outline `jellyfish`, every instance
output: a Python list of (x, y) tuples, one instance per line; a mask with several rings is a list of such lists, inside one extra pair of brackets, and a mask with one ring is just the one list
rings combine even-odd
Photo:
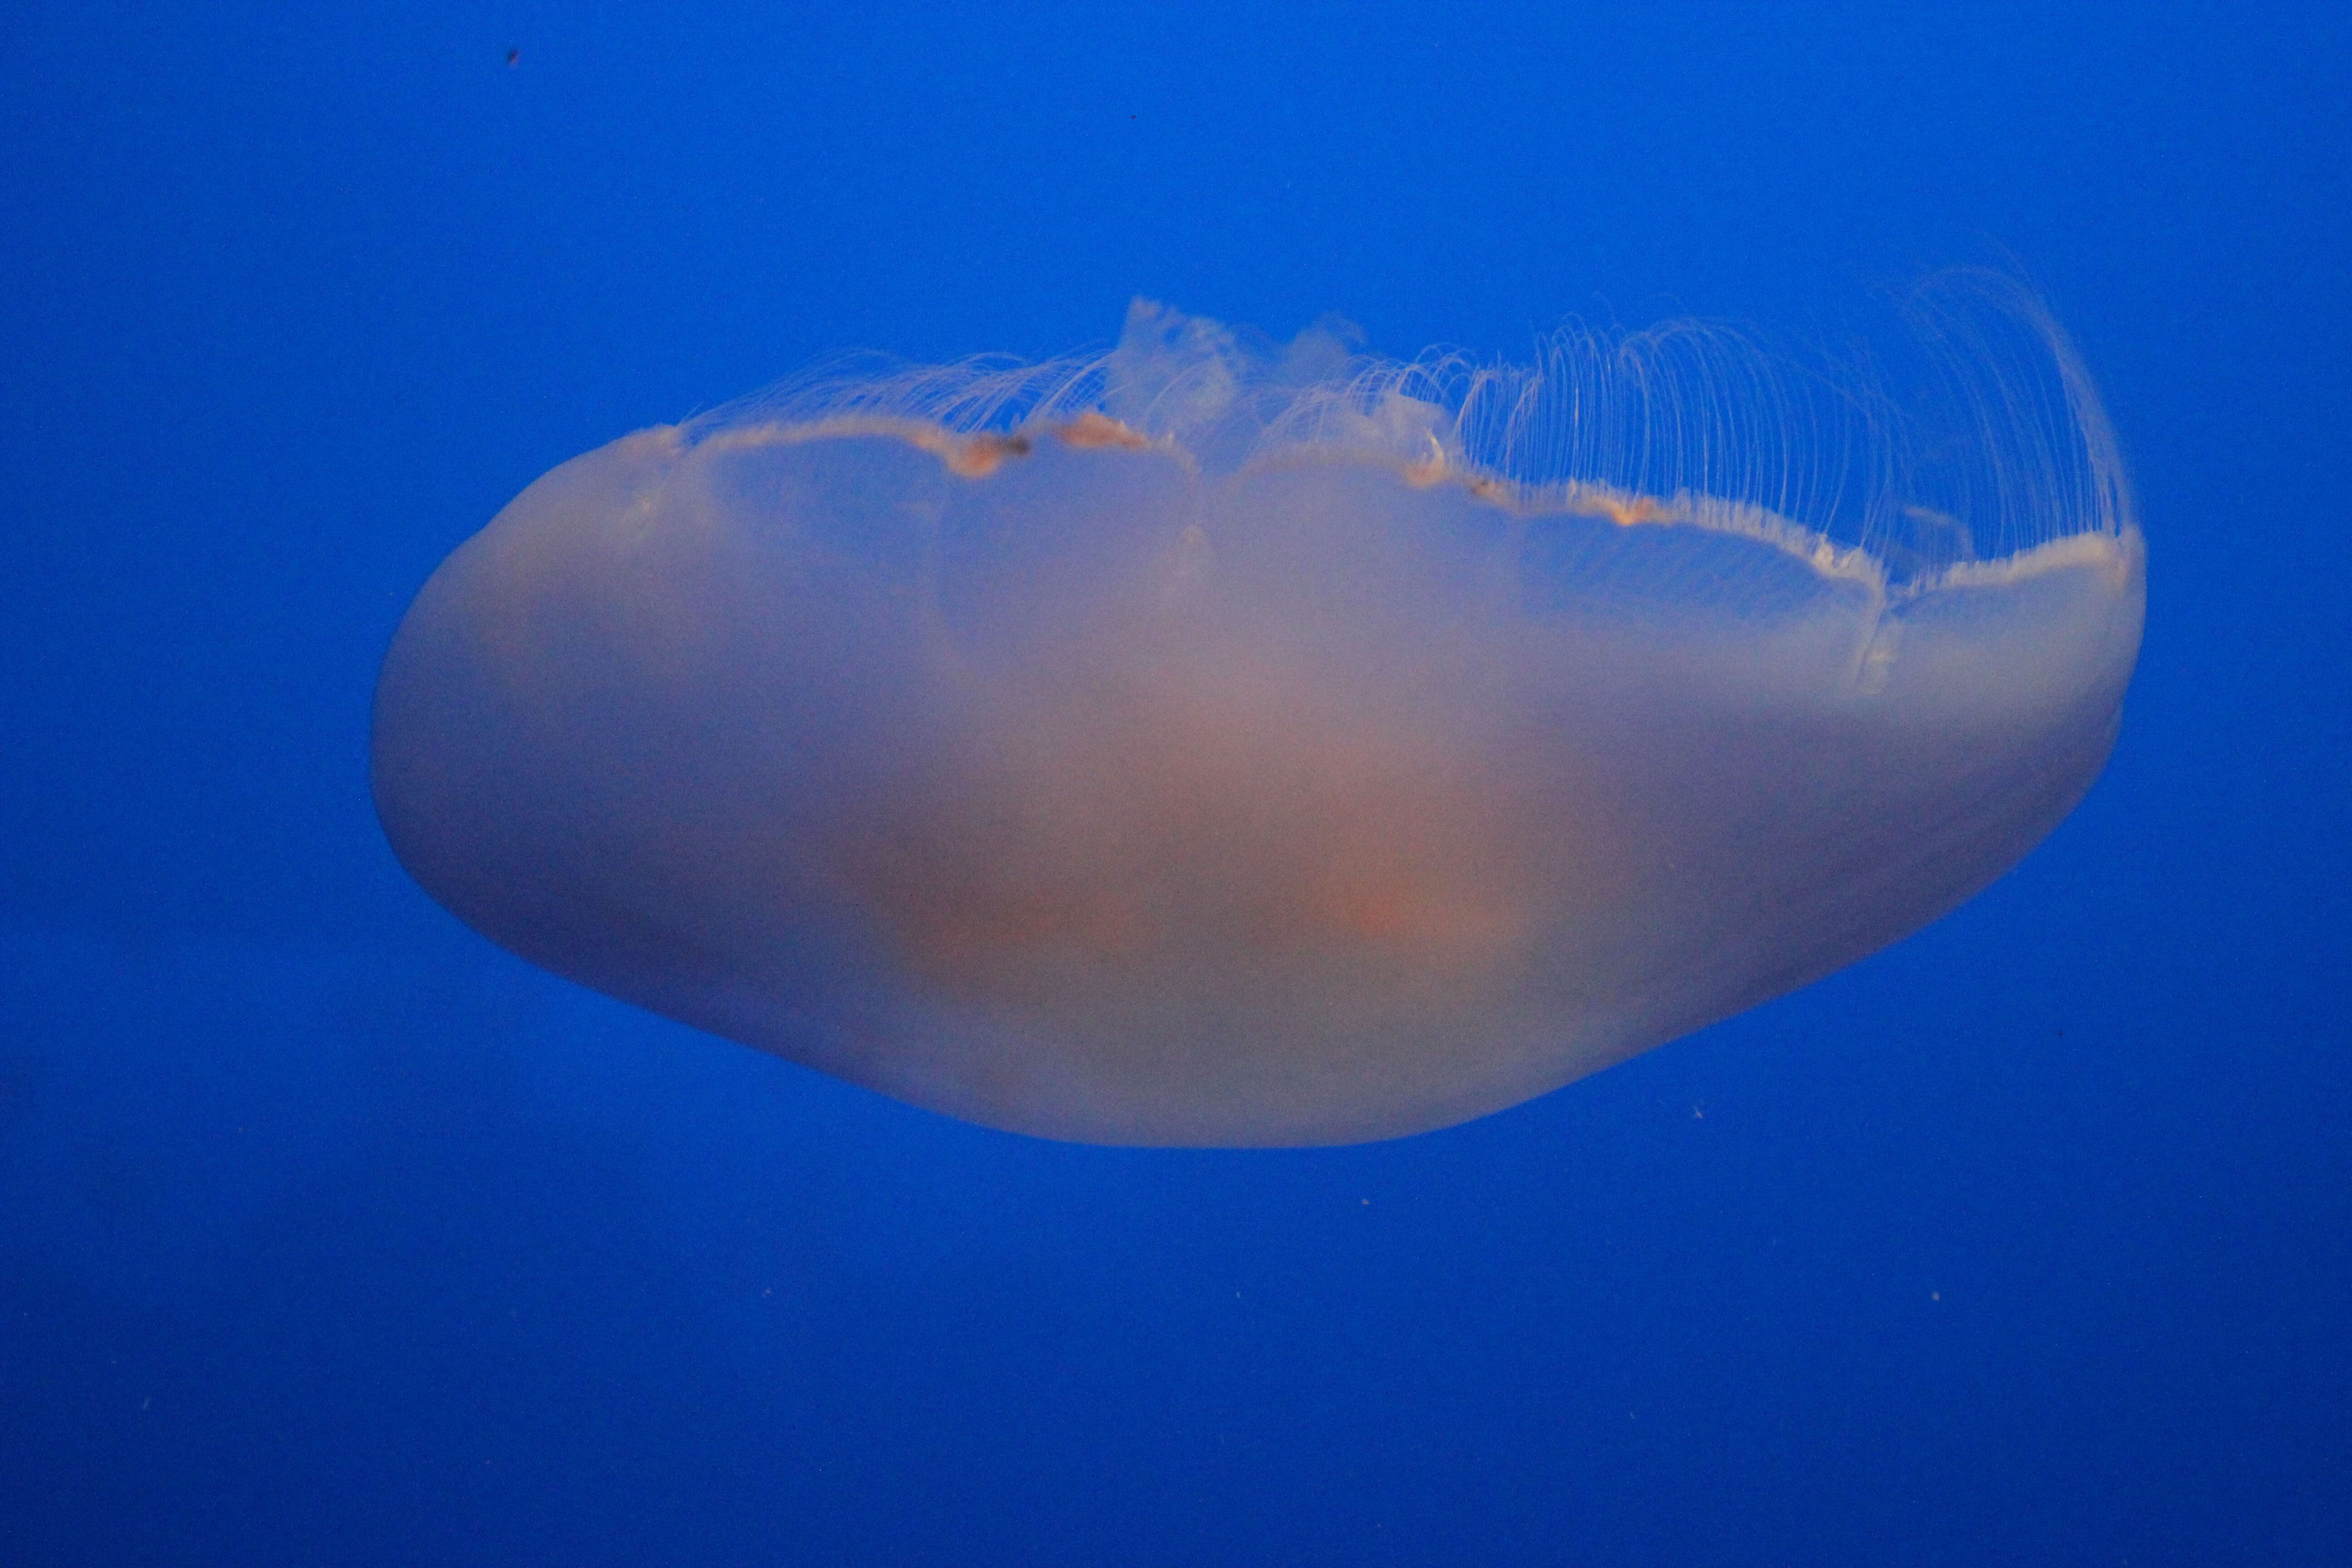
[(1050, 1139), (1133, 1145), (1310, 1146), (1398, 1137), (1496, 1112), (1822, 977), (1943, 915), (2018, 863), (2084, 796), (2113, 748), (2144, 618), (2144, 549), (2113, 434), (2074, 349), (2032, 296), (1996, 279), (1924, 285), (1908, 361), (1805, 356), (1716, 324), (1560, 331), (1525, 366), (1444, 353), (1381, 360), (1334, 318), (1283, 344), (1139, 300), (1114, 349), (1043, 364), (838, 365), (698, 418), (625, 437), (540, 478), (432, 574), (391, 643), (373, 709), (372, 789), (396, 857), (456, 916), (530, 963), (652, 1011), (952, 1117)]

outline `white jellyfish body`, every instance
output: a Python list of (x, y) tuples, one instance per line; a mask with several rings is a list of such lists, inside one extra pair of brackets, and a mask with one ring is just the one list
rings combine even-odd
[[(2140, 637), (2144, 554), (2096, 406), (2054, 329), (2024, 313), (2046, 371), (2027, 416), (1976, 426), (1989, 458), (1916, 501), (1899, 461), (1841, 468), (1861, 518), (1843, 541), (1770, 503), (1824, 493), (1820, 470), (1754, 458), (1819, 432), (1759, 427), (1756, 388), (1716, 364), (1659, 414), (1660, 340), (1599, 342), (1584, 360), (1509, 374), (1356, 360), (1328, 332), (1255, 358), (1217, 328), (1141, 305), (1118, 353), (1048, 372), (916, 374), (801, 392), (793, 403), (630, 436), (546, 475), (441, 566), (400, 627), (377, 696), (373, 787), (400, 859), (453, 912), (528, 960), (646, 1007), (953, 1116), (1050, 1137), (1122, 1143), (1305, 1145), (1404, 1135), (1507, 1107), (1832, 972), (1937, 917), (2012, 866), (2074, 806), (2109, 754)], [(1658, 484), (1664, 422), (1687, 481)]]

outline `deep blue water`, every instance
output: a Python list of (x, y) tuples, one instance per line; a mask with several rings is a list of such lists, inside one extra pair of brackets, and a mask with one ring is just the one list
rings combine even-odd
[[(0, 19), (0, 1563), (2340, 1563), (2352, 1559), (2352, 826), (2346, 582), (2352, 577), (2352, 21), (2339, 6), (1655, 5), (128, 6), (18, 0)], [(1066, 1148), (951, 1124), (564, 986), (473, 938), (406, 882), (377, 833), (364, 783), (374, 667), (406, 601), (440, 557), (543, 468), (622, 432), (724, 401), (835, 350), (1044, 354), (1108, 338), (1134, 293), (1284, 333), (1337, 310), (1392, 353), (1439, 342), (1512, 354), (1570, 312), (1634, 323), (1688, 310), (1805, 331), (1928, 266), (1994, 258), (2043, 288), (2101, 379), (2134, 469), (2151, 551), (2149, 636), (2110, 773), (2046, 847), (1959, 913), (1829, 982), (1497, 1118), (1357, 1150), (1238, 1155)]]

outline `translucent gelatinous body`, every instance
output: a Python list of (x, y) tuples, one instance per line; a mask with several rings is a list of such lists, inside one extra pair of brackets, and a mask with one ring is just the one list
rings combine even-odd
[(1993, 560), (1951, 559), (1898, 579), (1888, 550), (1841, 542), (1738, 498), (1513, 480), (1465, 457), (1454, 425), (1390, 391), (1355, 403), (1371, 435), (1255, 440), (1235, 454), (1227, 425), (1049, 405), (1005, 431), (864, 410), (642, 432), (556, 468), (453, 555), (421, 593), (389, 655), (376, 711), (375, 795), (394, 849), (425, 887), (467, 921), (536, 963), (660, 1012), (954, 1116), (1051, 1137), (1136, 1143), (1309, 1144), (1408, 1134), (1507, 1107), (1822, 975), (1933, 920), (2011, 867), (2074, 806), (2108, 755), (2140, 636), (2143, 548), (2126, 513), (2089, 520)]

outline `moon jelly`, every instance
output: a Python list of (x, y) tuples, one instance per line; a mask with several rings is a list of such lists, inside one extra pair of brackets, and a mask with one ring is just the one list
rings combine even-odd
[(696, 421), (632, 434), (541, 478), (438, 568), (399, 627), (377, 691), (373, 780), (381, 819), (403, 864), (448, 910), (516, 954), (613, 995), (949, 1115), (1052, 1138), (1131, 1144), (1311, 1145), (1407, 1135), (1504, 1109), (1822, 976), (1934, 920), (2010, 868), (2073, 808), (2110, 752), (2143, 622), (2143, 547), (2109, 428), (2071, 348), (2036, 302), (2000, 281), (1957, 278), (1922, 291), (1913, 368), (1797, 360), (1715, 326), (1559, 334), (1531, 367), (1367, 357), (1336, 321), (1280, 346), (1139, 300), (1114, 351), (1046, 364), (836, 370)]

